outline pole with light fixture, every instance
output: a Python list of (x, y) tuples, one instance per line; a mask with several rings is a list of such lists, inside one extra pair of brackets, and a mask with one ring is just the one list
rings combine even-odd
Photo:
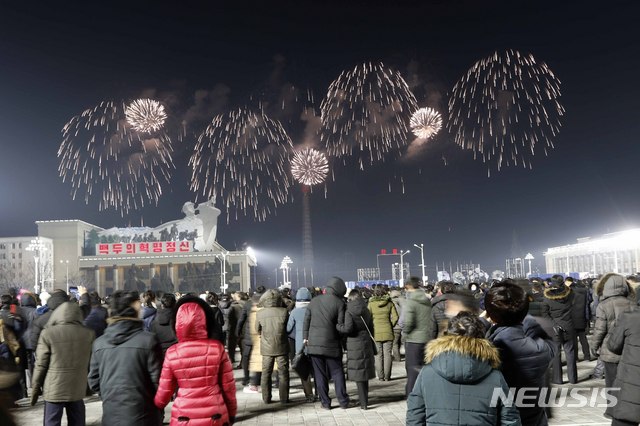
[(65, 264), (66, 268), (66, 289), (68, 295), (69, 293), (69, 260), (60, 260), (60, 264)]
[(40, 290), (39, 282), (38, 277), (39, 279), (39, 261), (41, 256), (41, 252), (45, 251), (46, 248), (42, 240), (38, 237), (31, 240), (29, 245), (28, 245), (25, 250), (34, 252), (35, 272), (35, 279), (34, 290), (36, 294), (39, 294)]
[(421, 254), (421, 266), (420, 264), (422, 271), (422, 282), (425, 283), (427, 278), (425, 274), (425, 270), (424, 253), (423, 247), (424, 247), (423, 243), (418, 244), (414, 244), (414, 246), (420, 250)]
[(403, 259), (404, 255), (409, 254), (410, 250), (405, 251), (401, 250), (400, 253), (400, 281), (399, 285), (400, 287), (404, 287), (404, 263)]

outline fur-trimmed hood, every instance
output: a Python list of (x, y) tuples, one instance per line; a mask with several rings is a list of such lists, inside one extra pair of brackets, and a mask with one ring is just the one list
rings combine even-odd
[(625, 277), (619, 274), (613, 273), (607, 273), (599, 281), (596, 287), (596, 293), (600, 301), (604, 300), (610, 297), (619, 296), (629, 297), (635, 301), (635, 291), (626, 281)]
[(430, 364), (438, 374), (451, 383), (469, 383), (476, 382), (487, 376), (494, 369), (499, 367), (500, 359), (498, 350), (486, 339), (463, 336), (447, 335), (429, 342), (426, 349), (425, 364)]
[(550, 300), (554, 300), (559, 301), (565, 299), (569, 296), (571, 292), (571, 288), (563, 284), (561, 286), (553, 287), (544, 290), (544, 297)]

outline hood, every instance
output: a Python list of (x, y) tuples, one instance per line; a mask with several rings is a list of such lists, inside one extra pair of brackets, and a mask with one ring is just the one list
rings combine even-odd
[(345, 283), (341, 278), (337, 277), (332, 277), (329, 281), (326, 286), (327, 290), (326, 294), (332, 294), (340, 298), (344, 297), (346, 293), (346, 287)]
[(425, 305), (431, 306), (431, 302), (427, 296), (423, 291), (419, 290), (415, 290), (407, 293), (407, 298), (408, 300), (412, 300), (420, 304)]
[(232, 304), (231, 300), (221, 300), (220, 302), (219, 300), (219, 305), (218, 305), (220, 309), (226, 309), (230, 308), (231, 304)]
[(499, 368), (500, 362), (498, 350), (486, 339), (461, 336), (446, 335), (430, 342), (427, 346), (425, 358), (425, 364), (431, 364), (437, 373), (448, 381), (454, 383), (474, 383), (484, 378), (495, 368)]
[(624, 276), (610, 272), (602, 277), (597, 286), (596, 291), (601, 301), (610, 297), (619, 296), (628, 297), (633, 290), (633, 289), (629, 287)]
[(452, 294), (453, 293), (447, 293), (439, 296), (433, 297), (431, 300), (432, 305), (434, 305), (443, 301), (445, 301), (449, 299)]
[(282, 297), (279, 291), (273, 289), (269, 289), (261, 296), (260, 301), (260, 305), (263, 307), (282, 307), (283, 305), (282, 301)]
[(143, 319), (147, 319), (153, 316), (157, 313), (157, 309), (153, 307), (145, 306), (142, 309), (142, 315)]
[(52, 310), (54, 310), (61, 305), (66, 302), (70, 300), (69, 299), (67, 295), (64, 291), (60, 290), (55, 290), (50, 296), (47, 301), (47, 306)]
[(367, 309), (367, 303), (365, 299), (360, 298), (347, 302), (347, 310), (351, 315), (355, 317), (362, 316)]
[(103, 335), (108, 342), (116, 346), (126, 342), (136, 334), (143, 331), (143, 324), (142, 320), (130, 317), (112, 317), (108, 319), (108, 325)]
[(208, 338), (206, 319), (206, 315), (205, 312), (199, 304), (191, 302), (192, 303), (186, 303), (180, 306), (177, 311), (175, 329), (177, 338), (179, 342), (194, 340), (202, 340)]
[(389, 303), (391, 302), (391, 298), (388, 296), (374, 296), (369, 299), (370, 303), (377, 305), (375, 306), (383, 307)]
[(553, 287), (544, 290), (544, 297), (550, 300), (561, 301), (566, 301), (571, 292), (571, 288), (566, 286), (563, 283), (561, 286)]
[(311, 299), (311, 293), (308, 289), (303, 287), (303, 288), (298, 289), (296, 293), (296, 301), (310, 301)]
[(52, 312), (51, 316), (46, 325), (48, 327), (57, 325), (62, 324), (83, 324), (83, 315), (81, 310), (78, 304), (74, 302), (64, 302), (57, 308)]
[(26, 307), (31, 307), (35, 308), (37, 307), (36, 300), (34, 295), (30, 293), (23, 293), (20, 302), (21, 306)]
[(163, 326), (167, 326), (170, 325), (172, 317), (172, 309), (158, 309), (156, 318), (159, 324)]
[(215, 318), (215, 314), (212, 308), (203, 300), (196, 296), (185, 296), (180, 299), (172, 311), (172, 323), (174, 326), (174, 330), (179, 340), (178, 331), (178, 313), (183, 305), (192, 303), (198, 305), (203, 313), (205, 321), (202, 325), (202, 329), (204, 332), (206, 338), (220, 339), (220, 334), (222, 330), (222, 324), (218, 324)]

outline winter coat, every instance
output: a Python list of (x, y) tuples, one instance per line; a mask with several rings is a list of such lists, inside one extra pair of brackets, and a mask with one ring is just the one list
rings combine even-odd
[(537, 292), (531, 294), (529, 298), (529, 307), (528, 314), (534, 317), (543, 317), (543, 311), (542, 306), (544, 302), (544, 297), (543, 293)]
[(588, 289), (584, 285), (575, 283), (570, 286), (574, 295), (572, 306), (572, 320), (575, 330), (585, 330), (588, 325)]
[(161, 420), (161, 416), (153, 401), (161, 373), (161, 350), (155, 335), (142, 329), (143, 325), (141, 320), (129, 317), (112, 317), (103, 335), (94, 342), (90, 365), (89, 380), (90, 388), (101, 395), (103, 411), (102, 426), (157, 426)]
[(55, 290), (51, 295), (47, 301), (48, 311), (34, 319), (30, 333), (30, 340), (32, 349), (36, 349), (40, 334), (47, 323), (53, 311), (63, 303), (69, 301), (67, 294), (61, 290)]
[[(400, 296), (399, 292), (394, 290), (392, 293), (391, 300), (395, 307), (399, 317), (399, 319), (396, 323), (393, 328), (394, 332), (401, 331), (402, 327), (402, 324), (400, 320), (403, 316), (403, 307), (406, 301), (406, 299)], [(397, 292), (396, 296), (393, 292)]]
[(255, 325), (256, 331), (260, 336), (260, 353), (264, 356), (276, 356), (285, 355), (289, 353), (288, 339), (286, 329), (288, 318), (288, 312), (287, 308), (283, 306), (282, 297), (278, 291), (272, 289), (266, 291), (260, 300), (260, 304), (264, 307), (256, 314), (256, 321)]
[(616, 363), (620, 362), (620, 356), (610, 351), (607, 346), (607, 342), (610, 332), (616, 324), (616, 320), (623, 312), (631, 310), (635, 305), (635, 295), (627, 283), (624, 276), (611, 273), (602, 277), (597, 286), (596, 291), (598, 295), (599, 301), (596, 311), (596, 318), (592, 340), (594, 351), (599, 352), (599, 357), (603, 362)]
[(303, 331), (304, 319), (306, 311), (310, 301), (296, 301), (296, 306), (291, 312), (287, 324), (287, 332), (291, 334), (293, 332), (295, 336), (295, 347), (296, 353), (300, 352), (304, 346), (303, 341)]
[(234, 308), (231, 300), (226, 300), (224, 301), (220, 301), (218, 306), (222, 315), (223, 313), (224, 324), (222, 328), (223, 332), (227, 335), (236, 335), (236, 329), (238, 321), (237, 310)]
[(205, 305), (192, 300), (176, 306), (175, 332), (179, 342), (169, 348), (166, 353), (159, 385), (154, 401), (157, 407), (162, 409), (168, 404), (176, 389), (178, 390), (171, 412), (171, 425), (218, 425), (229, 424), (231, 418), (235, 418), (237, 411), (236, 389), (232, 366), (221, 341), (209, 338)]
[(247, 321), (248, 326), (248, 331), (247, 333), (251, 341), (251, 345), (252, 347), (249, 362), (249, 368), (250, 372), (261, 372), (262, 370), (261, 340), (259, 335), (255, 326), (257, 314), (262, 308), (257, 305), (252, 303), (250, 312)]
[(343, 298), (346, 292), (346, 285), (342, 279), (335, 277), (327, 283), (326, 294), (314, 297), (310, 303), (305, 314), (303, 333), (303, 338), (308, 340), (307, 347), (307, 351), (309, 355), (316, 355), (337, 358), (342, 358), (342, 351), (341, 338), (336, 328), (337, 324), (344, 324), (344, 318), (346, 306)]
[(161, 347), (163, 356), (165, 355), (167, 350), (178, 341), (171, 323), (172, 315), (172, 309), (166, 309), (159, 309), (151, 325), (151, 331), (156, 335)]
[(263, 295), (259, 293), (255, 293), (251, 298), (244, 303), (236, 328), (236, 335), (243, 335), (243, 344), (250, 346), (253, 344), (252, 333), (252, 329), (250, 324), (248, 320), (254, 305), (258, 304), (260, 297)]
[[(540, 389), (546, 386), (545, 375), (554, 356), (555, 346), (552, 340), (532, 316), (526, 316), (522, 324), (511, 326), (501, 326), (495, 325), (490, 328), (487, 334), (487, 338), (499, 351), (501, 363), (501, 370), (505, 380), (509, 387), (518, 388), (536, 388)], [(544, 408), (536, 406), (518, 408), (523, 425), (544, 425), (548, 424)], [(535, 401), (538, 401), (537, 395)]]
[(553, 322), (554, 326), (559, 326), (563, 328), (567, 334), (567, 338), (575, 334), (575, 329), (572, 318), (572, 307), (574, 295), (570, 287), (563, 284), (559, 287), (552, 287), (545, 290), (544, 293), (545, 298), (542, 304), (542, 316)]
[(150, 306), (144, 306), (142, 307), (142, 311), (143, 327), (144, 331), (151, 331), (151, 325), (156, 316), (157, 312), (157, 308)]
[(386, 296), (378, 297), (375, 296), (369, 299), (368, 307), (372, 315), (374, 324), (373, 334), (376, 341), (379, 342), (390, 341), (394, 340), (393, 328), (398, 321), (399, 317), (398, 313), (390, 297)]
[(619, 403), (613, 407), (612, 415), (616, 419), (626, 420), (627, 422), (636, 423), (640, 422), (640, 387), (640, 309), (635, 308), (635, 311), (623, 313), (618, 317), (617, 324), (611, 332), (607, 344), (608, 350), (615, 354), (621, 355), (618, 367), (616, 379), (613, 386), (621, 390), (616, 394)]
[(374, 326), (373, 319), (371, 314), (364, 299), (356, 299), (347, 303), (344, 325), (338, 327), (339, 331), (347, 336), (347, 369), (348, 379), (357, 382), (367, 381), (376, 377), (375, 366), (375, 362), (373, 348), (373, 342), (366, 327), (372, 332)]
[(40, 336), (36, 354), (36, 362), (32, 378), (33, 388), (38, 390), (42, 389), (43, 399), (48, 402), (68, 402), (81, 400), (86, 396), (87, 382), (87, 377), (84, 373), (88, 370), (95, 333), (90, 329), (82, 325), (82, 313), (80, 307), (74, 302), (66, 302), (56, 309)]
[(37, 316), (36, 312), (37, 308), (35, 297), (29, 293), (24, 293), (21, 298), (21, 304), (20, 313), (22, 317), (23, 323), (22, 325), (24, 330), (21, 337), (22, 343), (27, 350), (35, 350), (35, 346), (32, 343), (31, 336), (33, 328), (33, 324)]
[(93, 330), (96, 338), (100, 337), (104, 332), (107, 326), (108, 310), (101, 306), (93, 306), (91, 310), (88, 315), (84, 320), (84, 325), (89, 328)]
[(431, 299), (432, 310), (431, 313), (433, 321), (434, 326), (432, 330), (432, 338), (443, 336), (448, 327), (448, 318), (445, 312), (446, 302), (452, 297), (452, 293), (446, 293), (435, 297)]
[(487, 340), (462, 336), (446, 335), (430, 342), (427, 346), (425, 360), (426, 365), (422, 368), (415, 385), (408, 397), (406, 425), (438, 424), (443, 425), (521, 425), (516, 406), (506, 407), (499, 398), (497, 407), (490, 407), (494, 389), (501, 389), (506, 396), (510, 392), (502, 374), (498, 369), (500, 362), (498, 351)]
[(407, 292), (407, 298), (404, 304), (403, 311), (404, 318), (403, 329), (403, 333), (405, 337), (405, 342), (412, 343), (426, 343), (431, 340), (434, 326), (433, 322), (431, 302), (423, 291), (419, 290)]

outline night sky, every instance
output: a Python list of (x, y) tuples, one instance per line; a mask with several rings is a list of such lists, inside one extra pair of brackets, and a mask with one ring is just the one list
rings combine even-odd
[[(432, 105), (444, 113), (452, 86), (476, 61), (498, 50), (515, 49), (545, 62), (562, 82), (563, 126), (549, 157), (536, 156), (533, 170), (510, 167), (488, 177), (486, 166), (458, 147), (444, 130), (417, 159), (365, 169), (335, 168), (335, 182), (313, 189), (312, 216), (317, 281), (335, 274), (354, 280), (356, 267), (373, 267), (380, 248), (413, 249), (406, 259), (418, 275), (419, 251), (412, 244), (423, 242), (430, 275), (434, 276), (435, 262), (475, 261), (486, 271), (502, 268), (516, 241), (518, 256), (533, 252), (536, 264), (543, 265), (542, 252), (548, 247), (573, 242), (575, 238), (639, 227), (640, 91), (637, 84), (640, 65), (640, 38), (636, 22), (640, 9), (637, 2), (542, 2), (443, 1), (411, 2), (344, 1), (340, 2), (206, 2), (125, 2), (1, 2), (0, 17), (0, 237), (36, 235), (35, 220), (79, 219), (104, 227), (146, 224), (152, 226), (181, 217), (180, 208), (185, 201), (204, 201), (189, 191), (187, 161), (195, 140), (192, 135), (174, 143), (176, 171), (158, 206), (148, 206), (123, 217), (114, 210), (99, 212), (96, 203), (85, 205), (83, 198), (71, 199), (71, 186), (59, 179), (57, 154), (63, 125), (72, 117), (104, 100), (129, 100), (148, 95), (168, 104), (171, 112), (192, 118), (191, 135), (215, 115), (257, 99), (272, 103), (287, 84), (313, 92), (317, 106), (338, 73), (365, 61), (381, 61), (401, 73), (413, 88), (420, 106)], [(258, 251), (259, 281), (272, 287), (279, 260), (288, 254), (295, 263), (301, 261), (301, 191), (294, 186), (295, 201), (282, 207), (265, 222), (223, 219), (219, 220), (218, 241), (230, 250), (249, 244)], [(281, 118), (296, 145), (303, 137), (304, 123), (283, 113)], [(205, 105), (196, 102), (196, 93), (206, 94)], [(404, 194), (398, 176), (404, 179)]]

